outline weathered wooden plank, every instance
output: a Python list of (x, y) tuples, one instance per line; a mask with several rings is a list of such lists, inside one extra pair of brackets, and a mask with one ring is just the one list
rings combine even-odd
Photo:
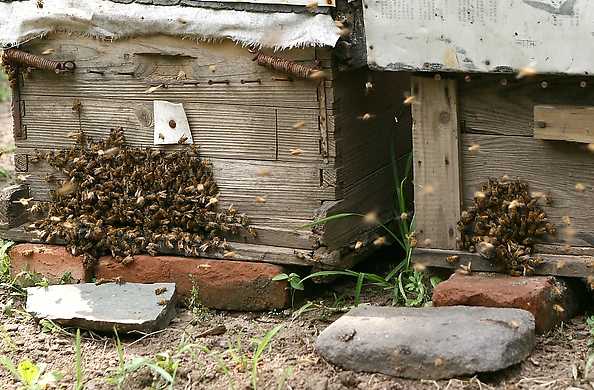
[[(320, 137), (318, 125), (318, 119), (320, 115), (320, 110), (280, 108), (276, 108), (277, 118), (277, 132), (278, 154), (277, 159), (281, 161), (295, 161), (302, 162), (309, 161), (323, 163), (323, 160), (320, 148)], [(333, 149), (328, 151), (330, 157), (336, 157), (336, 151)]]
[[(307, 162), (320, 162), (318, 126), (318, 109), (304, 109), (274, 108), (255, 106), (227, 105), (219, 105), (191, 102), (184, 102), (184, 106), (194, 141), (199, 146), (204, 157)], [(107, 137), (111, 128), (120, 126), (124, 128), (127, 141), (132, 146), (153, 146), (153, 106), (151, 102), (135, 101), (30, 97), (27, 101), (28, 115), (23, 120), (29, 130), (29, 135), (26, 140), (17, 141), (17, 147), (41, 148), (67, 147), (74, 144), (74, 140), (68, 137), (68, 133), (83, 131), (92, 138), (98, 139)], [(81, 103), (80, 120), (78, 112), (71, 110), (75, 100)]]
[[(251, 160), (241, 160), (211, 159), (214, 176), (220, 191), (220, 207), (228, 207), (231, 203), (241, 212), (247, 214), (253, 224), (286, 229), (298, 229), (310, 221), (323, 200), (332, 199), (334, 195), (334, 188), (326, 187), (320, 187), (319, 169), (302, 164), (278, 162), (267, 162)], [(47, 182), (47, 175), (51, 173), (56, 179), (61, 176), (44, 163), (31, 164), (28, 172), (31, 176), (27, 181), (31, 192), (31, 196), (40, 201), (49, 201), (49, 191), (51, 187)], [(256, 201), (256, 197), (266, 198), (264, 203)], [(261, 176), (262, 170), (266, 170), (268, 176)]]
[[(369, 175), (342, 193), (343, 198), (336, 202), (331, 202), (321, 217), (343, 213), (357, 213), (361, 214), (376, 213), (379, 221), (385, 222), (394, 217), (393, 201), (394, 197), (392, 166), (388, 165)], [(360, 216), (330, 221), (324, 227), (321, 237), (322, 243), (332, 250), (347, 245), (352, 244), (368, 231), (377, 227), (376, 223), (366, 223)]]
[(460, 216), (461, 199), (460, 190), (459, 135), (457, 112), (456, 82), (452, 80), (436, 80), (432, 78), (414, 77), (412, 81), (412, 87), (415, 98), (413, 105), (413, 140), (415, 196), (415, 216), (417, 236), (420, 244), (443, 249), (456, 249), (457, 228), (456, 224)]
[[(363, 178), (382, 167), (391, 160), (391, 146), (392, 142), (397, 158), (411, 151), (411, 121), (410, 108), (403, 105), (403, 95), (410, 87), (410, 77), (405, 74), (385, 74), (360, 70), (340, 73), (334, 83), (333, 109), (328, 116), (328, 133), (336, 138), (338, 176), (337, 181), (345, 188), (351, 187)], [(398, 124), (394, 118), (398, 116)]]
[[(311, 266), (313, 263), (311, 250), (296, 249), (287, 247), (248, 244), (231, 241), (229, 242), (234, 256), (226, 258), (230, 260), (235, 260), (263, 262), (286, 265)], [(3, 238), (18, 242), (25, 242), (42, 243), (35, 234), (25, 231), (22, 227), (10, 229), (3, 234)], [(206, 258), (226, 259), (222, 252), (201, 252), (198, 257)], [(187, 255), (183, 252), (177, 252), (173, 249), (167, 248), (160, 248), (158, 252), (164, 254), (168, 254)], [(57, 240), (55, 244), (64, 244), (62, 240)]]
[(534, 139), (568, 141), (586, 143), (590, 143), (594, 142), (594, 106), (566, 106), (536, 105), (534, 108)]
[[(433, 267), (453, 269), (457, 269), (462, 265), (466, 266), (470, 263), (471, 271), (492, 272), (501, 272), (502, 269), (489, 261), (477, 254), (452, 250), (428, 249), (423, 249), (419, 248), (414, 251), (413, 256), (413, 262), (428, 267)], [(584, 278), (592, 275), (594, 263), (594, 257), (590, 256), (558, 255), (544, 254), (537, 254), (543, 260), (543, 264), (536, 268), (534, 274), (537, 275), (550, 275), (568, 277), (579, 277)], [(458, 256), (458, 261), (452, 264), (447, 261), (447, 256)]]
[[(492, 177), (499, 177), (506, 175), (513, 178), (517, 177), (529, 183), (532, 192), (550, 193), (553, 202), (552, 206), (542, 205), (550, 220), (555, 223), (560, 231), (556, 237), (549, 238), (553, 242), (568, 243), (580, 246), (594, 246), (594, 235), (593, 228), (594, 214), (588, 205), (594, 204), (594, 158), (582, 145), (573, 143), (540, 141), (529, 137), (464, 134), (462, 138), (463, 144), (464, 200), (466, 206), (471, 203), (474, 192), (480, 189), (480, 185)], [(568, 229), (563, 229), (563, 217), (570, 217), (571, 223)], [(584, 192), (576, 191), (576, 183), (582, 183), (586, 188)], [(472, 152), (468, 150), (471, 145), (475, 145)]]
[(594, 105), (594, 90), (588, 80), (581, 77), (554, 76), (546, 77), (528, 77), (520, 80), (516, 80), (505, 75), (490, 75), (478, 76), (473, 75), (470, 82), (459, 81), (460, 120), (464, 123), (463, 132), (473, 133), (528, 136), (532, 136), (534, 128), (533, 119), (533, 113), (534, 105), (565, 105), (569, 104), (589, 106)]
[[(316, 81), (307, 80), (279, 81), (275, 79), (287, 79), (286, 75), (273, 72), (253, 62), (251, 53), (244, 48), (225, 42), (219, 44), (205, 43), (162, 37), (118, 41), (107, 43), (92, 39), (60, 37), (40, 44), (31, 44), (30, 50), (35, 53), (45, 48), (54, 48), (53, 58), (76, 59), (77, 69), (73, 74), (59, 75), (41, 71), (33, 71), (23, 86), (23, 96), (59, 96), (149, 100), (159, 99), (170, 100), (191, 100), (213, 104), (217, 103), (308, 108), (318, 108), (316, 94)], [(313, 62), (315, 52), (311, 49), (301, 53), (297, 50), (277, 55), (293, 59), (306, 59)], [(144, 93), (149, 86), (164, 84), (168, 88), (160, 88), (152, 93)], [(192, 81), (183, 83), (186, 78)]]

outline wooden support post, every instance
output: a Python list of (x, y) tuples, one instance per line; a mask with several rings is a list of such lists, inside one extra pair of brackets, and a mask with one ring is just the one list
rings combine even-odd
[(415, 197), (415, 217), (418, 246), (445, 249), (455, 249), (458, 234), (456, 224), (459, 219), (461, 210), (460, 166), (459, 161), (459, 131), (457, 109), (457, 92), (455, 80), (440, 80), (424, 77), (412, 77), (412, 89), (414, 96), (412, 111), (413, 119), (413, 142)]

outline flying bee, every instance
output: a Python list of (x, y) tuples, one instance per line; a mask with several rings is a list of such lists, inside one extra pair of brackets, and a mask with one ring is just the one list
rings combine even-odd
[(22, 198), (16, 201), (13, 201), (13, 203), (17, 203), (22, 205), (26, 207), (27, 206), (29, 206), (29, 203), (35, 198)]
[(375, 118), (375, 114), (368, 113), (364, 113), (363, 115), (356, 117), (360, 120), (365, 121), (367, 121)]
[(386, 238), (383, 236), (381, 236), (377, 238), (373, 241), (373, 244), (376, 246), (381, 246), (385, 244), (386, 242)]
[(299, 148), (292, 148), (294, 149), (290, 149), (289, 151), (292, 157), (293, 156), (298, 156), (302, 154), (303, 152), (303, 150)]
[(363, 246), (363, 242), (361, 241), (357, 241), (354, 246), (355, 251), (356, 250), (358, 250)]
[(403, 102), (404, 105), (408, 105), (412, 104), (415, 100), (415, 96), (409, 95), (411, 96), (405, 96), (405, 98)]
[(292, 127), (294, 129), (300, 129), (304, 127), (305, 125), (305, 121), (301, 121), (303, 120), (299, 121), (293, 124)]
[(266, 203), (267, 200), (265, 196), (257, 196), (255, 197), (255, 201), (257, 204), (261, 204)]
[(28, 179), (33, 176), (29, 174), (27, 175), (17, 175), (17, 177), (16, 177), (19, 182), (23, 182), (28, 180)]

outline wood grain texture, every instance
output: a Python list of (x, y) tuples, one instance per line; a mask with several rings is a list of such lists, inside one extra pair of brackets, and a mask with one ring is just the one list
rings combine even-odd
[[(413, 254), (413, 262), (416, 264), (421, 264), (427, 267), (432, 267), (454, 269), (458, 269), (462, 264), (467, 265), (470, 263), (472, 271), (489, 272), (500, 272), (503, 270), (477, 254), (452, 250), (426, 249), (416, 249)], [(548, 275), (568, 277), (580, 277), (584, 278), (593, 275), (594, 257), (588, 256), (537, 254), (543, 259), (543, 264), (535, 269), (535, 275)], [(451, 264), (446, 260), (448, 256), (459, 256), (458, 262)]]
[[(594, 157), (581, 144), (537, 140), (529, 137), (464, 134), (462, 138), (463, 148), (462, 169), (464, 173), (464, 185), (463, 189), (465, 206), (471, 204), (473, 195), (488, 178), (506, 175), (526, 181), (533, 192), (550, 193), (553, 203), (551, 207), (542, 205), (549, 218), (560, 230), (558, 236), (549, 238), (552, 242), (565, 243), (581, 246), (594, 246), (594, 233), (593, 228), (594, 214), (587, 205), (594, 204)], [(564, 229), (563, 216), (571, 217), (570, 229)], [(479, 152), (469, 152), (469, 145), (480, 145)], [(582, 193), (576, 190), (576, 183), (583, 183), (586, 188)]]
[[(273, 72), (252, 62), (252, 53), (230, 42), (205, 43), (159, 36), (110, 42), (52, 34), (52, 40), (34, 40), (26, 48), (35, 54), (50, 48), (56, 51), (51, 58), (59, 59), (63, 58), (76, 59), (77, 69), (71, 74), (54, 75), (48, 72), (33, 71), (24, 83), (23, 96), (62, 96), (83, 98), (91, 96), (97, 98), (151, 101), (157, 99), (180, 101), (189, 100), (214, 104), (235, 104), (308, 108), (318, 108), (316, 82), (310, 80), (276, 81), (272, 78), (286, 79), (286, 75)], [(313, 61), (315, 53), (313, 49), (287, 51), (274, 54), (297, 61), (309, 63)], [(152, 85), (165, 85), (152, 93), (144, 93)], [(228, 84), (217, 84), (222, 81), (228, 81)]]
[[(532, 136), (534, 128), (533, 119), (534, 105), (578, 105), (589, 106), (594, 105), (594, 86), (590, 80), (583, 77), (565, 76), (529, 77), (517, 80), (507, 75), (473, 75), (470, 83), (460, 80), (459, 85), (460, 119), (464, 124), (463, 132), (485, 134)], [(500, 81), (506, 80), (505, 87)], [(546, 84), (546, 88), (541, 87)]]
[[(203, 156), (212, 158), (294, 161), (298, 163), (308, 162), (321, 163), (322, 159), (319, 152), (318, 109), (308, 109), (273, 108), (256, 106), (217, 105), (189, 101), (183, 103), (195, 144), (199, 145)], [(28, 114), (22, 121), (27, 125), (29, 135), (26, 140), (16, 140), (17, 147), (32, 148), (57, 148), (73, 146), (74, 140), (67, 135), (82, 130), (89, 136), (96, 139), (108, 137), (110, 128), (120, 126), (124, 128), (127, 142), (134, 146), (153, 146), (153, 102), (136, 101), (60, 98), (29, 97), (26, 101)], [(80, 115), (71, 108), (75, 100), (81, 103)], [(290, 153), (297, 148), (303, 152), (296, 155)], [(335, 149), (330, 151), (335, 156)]]
[[(214, 252), (201, 252), (198, 257), (203, 257), (243, 261), (251, 261), (264, 262), (285, 265), (310, 266), (314, 264), (311, 250), (305, 250), (286, 247), (248, 244), (239, 242), (229, 241), (234, 255), (231, 257), (225, 257), (224, 253)], [(3, 235), (4, 238), (17, 242), (25, 242), (42, 243), (37, 236), (20, 227), (7, 230)], [(185, 253), (176, 251), (168, 248), (161, 248), (158, 252), (162, 254), (167, 254), (186, 255)], [(64, 244), (63, 241), (58, 240), (52, 244)]]
[(552, 140), (567, 141), (585, 143), (590, 143), (594, 142), (594, 106), (566, 106), (536, 105), (534, 108), (534, 138), (544, 140)]
[(415, 199), (415, 215), (417, 238), (421, 245), (444, 249), (456, 249), (457, 230), (455, 225), (459, 219), (461, 206), (459, 150), (459, 134), (457, 114), (457, 101), (456, 82), (452, 80), (436, 80), (432, 78), (414, 77), (412, 81), (412, 87), (415, 98), (413, 105), (413, 139)]

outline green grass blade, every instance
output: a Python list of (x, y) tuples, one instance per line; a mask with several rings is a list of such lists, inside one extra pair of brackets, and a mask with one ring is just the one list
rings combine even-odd
[(360, 302), (360, 296), (364, 279), (366, 274), (364, 273), (360, 273), (357, 279), (357, 283), (355, 289), (355, 303), (354, 301), (355, 306), (358, 306)]
[(364, 217), (364, 215), (356, 213), (342, 213), (323, 218), (322, 218), (302, 226), (300, 227), (303, 228), (309, 228), (325, 224), (326, 223), (334, 220), (347, 218), (352, 217)]
[(75, 347), (74, 345), (75, 353), (75, 363), (76, 377), (75, 390), (82, 390), (84, 387), (84, 374), (83, 370), (82, 361), (81, 342), (80, 329), (77, 329), (75, 340)]
[(259, 342), (252, 358), (252, 371), (251, 373), (252, 389), (255, 390), (257, 389), (257, 378), (258, 380), (257, 368), (259, 361), (263, 353), (270, 343), (271, 341), (281, 329), (283, 326), (282, 324), (276, 326), (267, 332), (260, 342)]
[(20, 378), (16, 367), (12, 361), (6, 356), (4, 355), (0, 355), (0, 365), (1, 365), (8, 371), (12, 374), (15, 379), (20, 380)]
[(347, 270), (343, 270), (345, 271), (321, 271), (313, 273), (301, 279), (302, 282), (316, 277), (337, 276), (352, 276), (357, 277), (358, 273), (353, 271)]

